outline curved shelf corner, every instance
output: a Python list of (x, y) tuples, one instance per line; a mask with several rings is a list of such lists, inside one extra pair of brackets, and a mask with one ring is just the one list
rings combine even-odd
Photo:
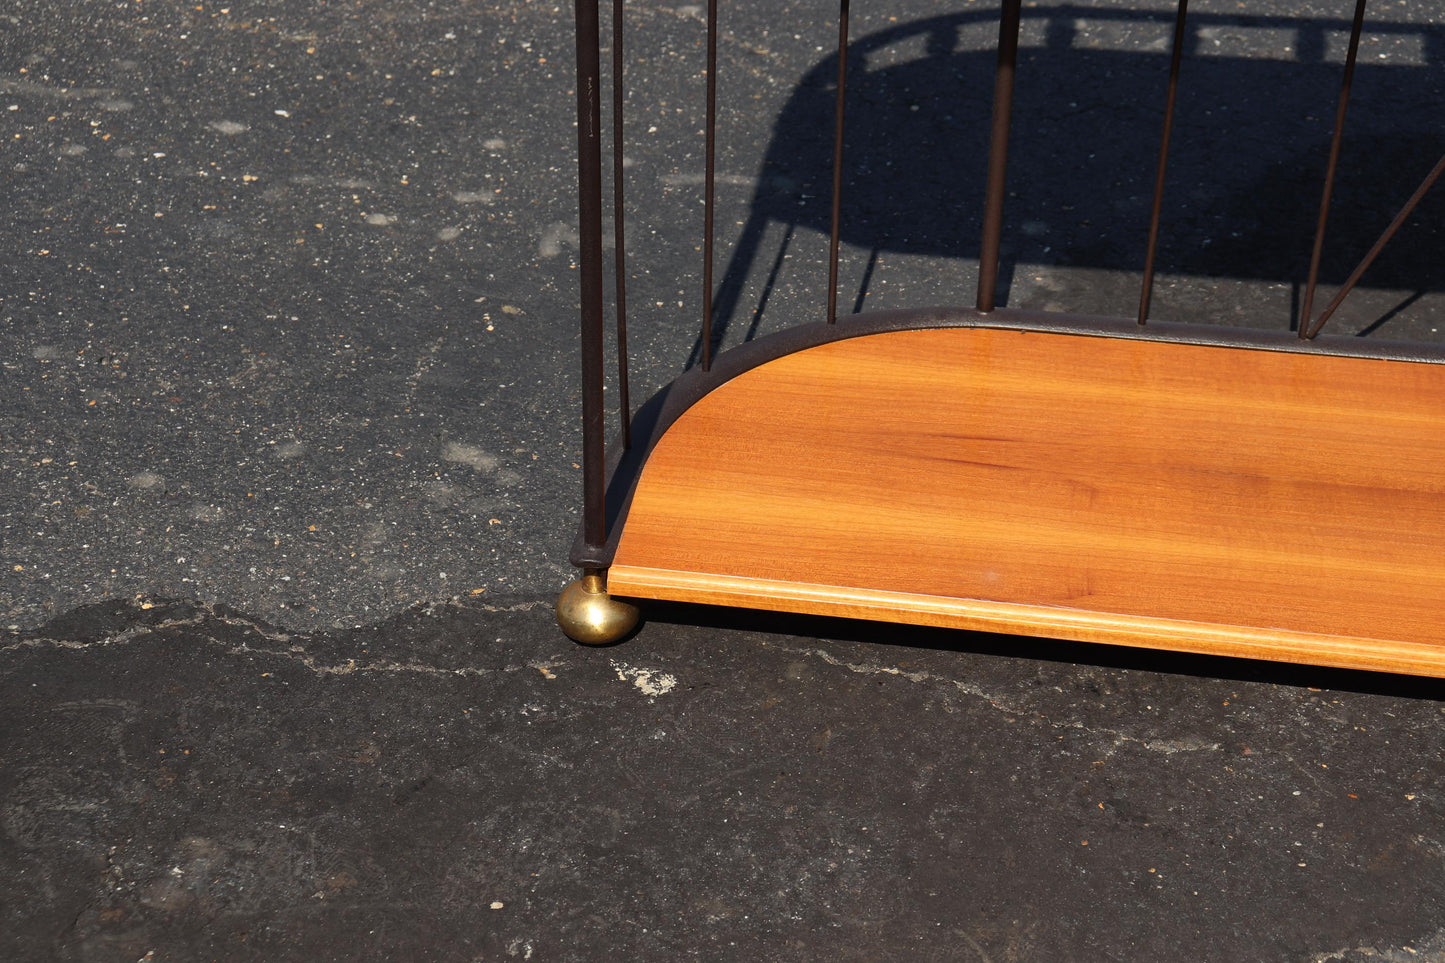
[(1445, 374), (1440, 365), (1387, 357), (1344, 356), (1257, 346), (1013, 326), (884, 327), (828, 338), (724, 371), (661, 419), (620, 512), (608, 581), (616, 595), (897, 621), (1445, 677)]

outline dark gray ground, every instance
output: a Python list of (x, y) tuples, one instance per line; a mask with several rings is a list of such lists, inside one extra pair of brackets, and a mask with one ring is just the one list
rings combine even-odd
[[(575, 648), (551, 624), (550, 602), (566, 578), (579, 489), (571, 7), (550, 2), (14, 2), (0, 14), (0, 165), (8, 222), (0, 254), (0, 959), (482, 959), (1445, 960), (1441, 684), (893, 627), (658, 608), (637, 638), (612, 650)], [(1348, 7), (1197, 5), (1168, 198), (1156, 317), (1286, 328), (1300, 294)], [(1005, 263), (1009, 304), (1127, 314), (1134, 310), (1169, 15), (1106, 5), (1028, 9)], [(856, 9), (842, 304), (893, 307), (970, 300), (992, 29), (988, 7), (889, 0)], [(729, 6), (724, 19), (719, 289), (726, 343), (819, 317), (833, 4), (811, 1)], [(698, 305), (701, 8), (628, 2), (634, 397), (644, 398), (687, 364)], [(1336, 284), (1445, 147), (1438, 8), (1382, 5), (1360, 68), (1325, 277)], [(1439, 197), (1429, 201), (1331, 330), (1438, 341), (1445, 283)]]

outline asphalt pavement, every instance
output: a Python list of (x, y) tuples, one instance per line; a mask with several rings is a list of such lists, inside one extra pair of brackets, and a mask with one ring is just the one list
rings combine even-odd
[[(0, 957), (17, 960), (396, 959), (1445, 960), (1440, 682), (952, 632), (660, 605), (622, 646), (587, 650), (565, 640), (551, 620), (580, 506), (572, 9), (549, 2), (16, 0), (0, 16), (0, 173), (8, 228), (0, 239)], [(1155, 317), (1287, 329), (1300, 300), (1351, 5), (1195, 4), (1165, 211)], [(1009, 305), (1131, 315), (1137, 299), (1172, 7), (1113, 4), (1026, 7), (1002, 283)], [(971, 301), (995, 11), (988, 5), (887, 0), (855, 10), (841, 306), (870, 309)], [(827, 0), (727, 6), (720, 48), (718, 327), (725, 346), (822, 316), (834, 5)], [(632, 396), (643, 400), (689, 365), (700, 303), (703, 7), (628, 1), (628, 167)], [(1323, 272), (1335, 286), (1444, 150), (1445, 34), (1434, 6), (1371, 10)], [(1445, 312), (1445, 196), (1436, 191), (1329, 326), (1338, 333), (1436, 342)]]

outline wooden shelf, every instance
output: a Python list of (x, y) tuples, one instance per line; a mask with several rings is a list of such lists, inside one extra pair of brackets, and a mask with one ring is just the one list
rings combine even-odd
[(743, 606), (1445, 676), (1445, 367), (1434, 364), (1046, 332), (957, 327), (883, 332), (820, 344), (748, 369), (704, 396), (673, 422), (646, 458), (607, 577), (613, 595)]

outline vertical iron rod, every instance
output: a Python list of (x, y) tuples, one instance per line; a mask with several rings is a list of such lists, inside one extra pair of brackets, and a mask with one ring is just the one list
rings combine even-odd
[(575, 0), (577, 67), (579, 224), (579, 255), (583, 429), (583, 537), (588, 546), (601, 546), (606, 543), (603, 341), (602, 190), (601, 180), (600, 37), (597, 0)]
[(837, 86), (835, 108), (833, 167), (827, 312), (827, 323), (837, 323), (837, 300), (843, 148), (844, 138), (846, 78), (849, 25), (849, 0), (840, 0), (839, 24)]
[(1007, 155), (1019, 32), (1021, 0), (1003, 0), (1000, 21), (998, 50), (982, 241), (981, 245), (977, 300), (977, 309), (987, 312), (995, 308), (1003, 209), (1006, 185)]
[(1158, 239), (1168, 159), (1185, 34), (1187, 10), (1187, 0), (1179, 0), (1176, 18), (1158, 165), (1152, 207), (1140, 301), (1137, 318), (1138, 325), (1146, 325), (1152, 296)]
[(1335, 122), (1331, 143), (1309, 270), (1298, 327), (1299, 336), (1303, 339), (1310, 339), (1311, 314), (1321, 260), (1326, 227), (1340, 151), (1344, 126), (1367, 0), (1356, 0), (1356, 5), (1344, 74), (1339, 97)]
[(623, 449), (630, 449), (632, 445), (628, 371), (627, 336), (625, 220), (624, 207), (624, 120), (623, 49), (624, 35), (623, 0), (613, 0), (613, 46), (612, 67), (614, 228), (615, 248), (615, 285), (619, 406)]
[(716, 80), (717, 0), (708, 0), (707, 19), (705, 154), (704, 272), (703, 285), (702, 366), (704, 371), (710, 370), (712, 355), (712, 288), (714, 233), (714, 202), (716, 129)]
[(1384, 248), (1445, 171), (1445, 156), (1442, 156), (1430, 173), (1385, 230), (1310, 328), (1306, 336), (1311, 339), (1316, 336), (1330, 317), (1342, 303)]

